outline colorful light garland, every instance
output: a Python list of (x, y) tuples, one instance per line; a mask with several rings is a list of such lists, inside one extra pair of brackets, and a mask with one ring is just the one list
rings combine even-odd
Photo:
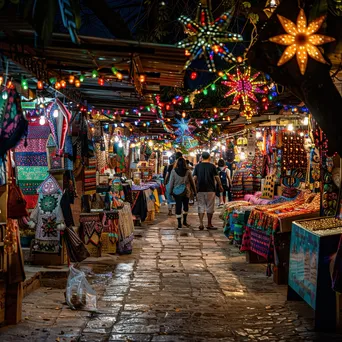
[(307, 27), (307, 19), (304, 10), (301, 8), (297, 20), (297, 25), (290, 20), (278, 14), (278, 18), (282, 26), (287, 33), (270, 38), (269, 40), (274, 43), (287, 46), (277, 64), (279, 67), (290, 60), (296, 55), (297, 61), (301, 74), (304, 75), (307, 67), (308, 55), (317, 61), (324, 64), (327, 63), (317, 46), (334, 41), (334, 38), (319, 34), (315, 34), (320, 28), (325, 20), (326, 16), (322, 16), (310, 22)]
[(200, 1), (195, 20), (193, 20), (183, 15), (178, 19), (185, 27), (188, 37), (182, 41), (178, 43), (178, 47), (186, 49), (185, 53), (189, 58), (185, 65), (185, 69), (189, 67), (192, 61), (203, 55), (205, 59), (210, 72), (216, 72), (216, 67), (214, 57), (215, 54), (228, 62), (232, 62), (236, 59), (225, 45), (225, 43), (242, 41), (242, 35), (228, 32), (227, 30), (232, 18), (231, 12), (227, 12), (223, 14), (218, 18), (214, 20), (210, 9), (208, 5), (203, 5)]

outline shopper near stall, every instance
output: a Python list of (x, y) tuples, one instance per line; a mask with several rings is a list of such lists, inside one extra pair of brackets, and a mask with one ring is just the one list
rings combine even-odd
[(224, 191), (215, 165), (210, 162), (210, 154), (207, 152), (202, 152), (202, 163), (196, 165), (194, 172), (194, 179), (197, 184), (197, 191), (198, 211), (200, 222), (199, 230), (203, 230), (204, 228), (203, 220), (206, 211), (208, 222), (207, 228), (212, 230), (217, 229), (212, 224), (212, 218), (214, 213), (215, 207), (215, 202), (216, 182), (220, 192)]
[[(182, 228), (182, 226), (188, 227), (190, 226), (187, 222), (187, 218), (189, 207), (189, 200), (192, 191), (196, 195), (196, 188), (193, 177), (191, 172), (188, 168), (185, 159), (181, 156), (177, 161), (174, 169), (172, 170), (170, 178), (170, 193), (174, 196), (176, 203), (176, 215), (178, 223), (178, 229)], [(183, 211), (183, 224), (182, 221), (182, 209)]]
[(216, 194), (218, 198), (219, 196), (219, 207), (223, 206), (226, 202), (226, 198), (228, 193), (228, 200), (231, 201), (231, 195), (230, 191), (231, 185), (231, 173), (229, 169), (225, 164), (225, 162), (223, 159), (219, 159), (217, 169), (221, 182), (224, 192), (220, 192), (218, 185), (217, 183), (216, 188)]
[(172, 207), (175, 203), (175, 201), (172, 196), (170, 191), (169, 184), (168, 184), (170, 179), (171, 173), (175, 166), (177, 161), (181, 156), (182, 158), (182, 154), (181, 152), (177, 152), (172, 156), (170, 158), (170, 163), (167, 170), (165, 177), (166, 195), (168, 206), (169, 213), (168, 211), (168, 216), (172, 216)]

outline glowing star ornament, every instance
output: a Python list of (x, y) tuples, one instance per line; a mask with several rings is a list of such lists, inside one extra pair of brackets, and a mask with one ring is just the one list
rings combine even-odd
[(228, 32), (228, 27), (232, 18), (231, 12), (227, 12), (223, 14), (215, 20), (213, 18), (210, 7), (207, 2), (202, 0), (199, 4), (195, 21), (185, 16), (181, 16), (179, 20), (185, 27), (185, 31), (189, 37), (178, 43), (178, 47), (186, 49), (186, 54), (189, 58), (185, 65), (185, 69), (189, 67), (192, 62), (202, 56), (205, 58), (208, 68), (210, 72), (216, 72), (216, 68), (214, 58), (215, 54), (219, 56), (227, 62), (232, 62), (236, 59), (225, 45), (225, 43), (242, 41), (242, 35)]
[(233, 105), (240, 104), (241, 99), (244, 106), (249, 104), (249, 98), (255, 102), (259, 102), (255, 94), (257, 93), (262, 94), (266, 92), (260, 88), (267, 83), (262, 80), (257, 80), (261, 72), (256, 73), (251, 76), (251, 67), (247, 67), (242, 73), (238, 67), (235, 75), (228, 74), (228, 81), (222, 81), (222, 85), (223, 84), (231, 88), (225, 95), (225, 98), (234, 95), (232, 103)]
[(182, 120), (176, 119), (176, 124), (172, 125), (174, 126), (178, 129), (175, 132), (176, 135), (181, 136), (191, 135), (192, 133), (196, 128), (195, 126), (189, 124), (189, 121), (191, 120), (185, 120), (184, 118), (180, 119)]
[(334, 41), (334, 38), (319, 34), (315, 34), (320, 28), (325, 20), (326, 16), (322, 16), (314, 20), (307, 25), (307, 19), (304, 10), (301, 8), (297, 20), (297, 24), (282, 16), (278, 15), (278, 18), (282, 26), (287, 34), (278, 35), (269, 39), (270, 41), (278, 44), (287, 46), (278, 62), (278, 66), (280, 66), (291, 60), (296, 54), (297, 61), (301, 74), (304, 75), (307, 67), (308, 55), (312, 58), (321, 63), (327, 63), (317, 46)]

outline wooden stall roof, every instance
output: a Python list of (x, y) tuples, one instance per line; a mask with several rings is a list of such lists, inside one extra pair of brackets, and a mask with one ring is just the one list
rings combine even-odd
[[(68, 73), (78, 75), (82, 73), (89, 75), (93, 69), (97, 69), (100, 75), (106, 79), (105, 86), (99, 86), (96, 79), (87, 78), (79, 89), (89, 104), (105, 109), (114, 108), (131, 108), (151, 102), (150, 94), (158, 94), (163, 86), (182, 87), (184, 75), (183, 70), (186, 59), (183, 50), (171, 45), (166, 45), (84, 36), (80, 36), (81, 45), (73, 45), (68, 34), (54, 34), (50, 45), (43, 48), (35, 47), (35, 34), (33, 30), (20, 28), (16, 31), (13, 27), (10, 35), (0, 35), (0, 48), (2, 52), (20, 65), (25, 57), (44, 59), (45, 67), (57, 75)], [(110, 70), (113, 65), (124, 75), (122, 81), (118, 80)], [(142, 74), (146, 75), (146, 82), (141, 85), (137, 86), (137, 78)]]

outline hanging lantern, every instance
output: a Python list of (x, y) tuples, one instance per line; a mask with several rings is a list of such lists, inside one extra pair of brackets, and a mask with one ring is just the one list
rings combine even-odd
[(297, 61), (301, 74), (304, 75), (307, 67), (308, 55), (312, 58), (321, 63), (326, 64), (326, 62), (321, 52), (317, 46), (331, 42), (335, 40), (334, 38), (316, 33), (320, 28), (325, 20), (326, 16), (322, 16), (312, 21), (307, 26), (307, 19), (304, 10), (301, 8), (297, 18), (297, 24), (278, 14), (278, 18), (283, 28), (287, 33), (270, 38), (269, 40), (274, 43), (287, 46), (277, 64), (279, 67), (290, 60), (296, 55)]

